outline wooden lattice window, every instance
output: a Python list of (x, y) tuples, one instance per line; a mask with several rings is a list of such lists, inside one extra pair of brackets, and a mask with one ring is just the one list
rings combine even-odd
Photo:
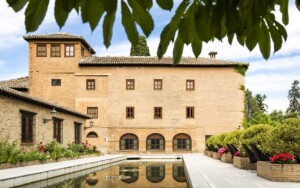
[(86, 89), (89, 90), (95, 90), (95, 79), (87, 79), (86, 82)]
[(186, 90), (194, 90), (195, 88), (195, 80), (186, 80)]
[(61, 55), (61, 51), (60, 44), (52, 44), (51, 47), (51, 57), (60, 57)]
[(61, 86), (61, 79), (51, 79), (51, 85), (54, 86)]
[(21, 143), (32, 144), (33, 142), (34, 133), (33, 135), (34, 124), (34, 117), (36, 113), (34, 113), (26, 111), (21, 110)]
[(74, 44), (65, 44), (65, 56), (68, 57), (74, 57), (75, 55), (75, 51), (74, 53), (75, 48), (74, 50)]
[(162, 107), (154, 107), (154, 119), (162, 119)]
[(84, 47), (81, 46), (81, 57), (84, 57), (84, 49), (85, 51)]
[(194, 118), (194, 114), (195, 116), (194, 112), (195, 113), (194, 111), (194, 107), (186, 107), (186, 118)]
[(46, 57), (47, 55), (47, 45), (45, 44), (37, 44), (37, 57)]
[(126, 79), (126, 89), (129, 90), (134, 90), (135, 88), (135, 80), (133, 79)]
[(175, 164), (173, 166), (173, 179), (178, 182), (185, 182), (186, 180), (184, 169), (183, 165), (179, 165)]
[(74, 126), (74, 140), (76, 144), (80, 144), (82, 139), (81, 140), (82, 128), (82, 124), (80, 123), (76, 123), (75, 121)]
[(163, 82), (162, 84), (162, 79), (154, 79), (154, 90), (162, 90), (162, 86)]
[(97, 119), (98, 117), (98, 107), (87, 107), (87, 114), (90, 115), (91, 118), (93, 119)]
[(58, 142), (62, 144), (63, 142), (63, 120), (59, 119), (55, 119), (53, 122), (54, 126), (53, 127), (54, 131), (53, 129), (53, 138)]
[(191, 137), (189, 135), (182, 133), (178, 134), (173, 138), (173, 149), (176, 150), (190, 150), (191, 148)]
[(147, 137), (147, 150), (164, 150), (165, 148), (165, 140), (163, 136), (159, 134), (155, 133), (156, 134), (152, 134)]
[(127, 134), (123, 135), (120, 139), (120, 150), (138, 150), (138, 137), (136, 135), (132, 134)]
[(129, 119), (133, 119), (134, 117), (134, 107), (126, 107), (126, 118)]
[(155, 165), (151, 166), (147, 166), (146, 169), (146, 177), (150, 182), (157, 183), (162, 181), (165, 177), (165, 166), (158, 166)]

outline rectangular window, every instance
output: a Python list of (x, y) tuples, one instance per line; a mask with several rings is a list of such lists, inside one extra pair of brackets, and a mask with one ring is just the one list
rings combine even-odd
[(63, 142), (63, 120), (59, 119), (55, 119), (53, 122), (54, 126), (52, 127), (54, 128), (53, 133), (53, 138), (58, 142), (62, 144)]
[(37, 44), (37, 57), (46, 57), (47, 55), (47, 48), (46, 44)]
[(194, 107), (186, 107), (186, 118), (194, 118)]
[(126, 107), (126, 118), (129, 119), (133, 119), (134, 117), (134, 107)]
[(154, 119), (162, 119), (162, 107), (154, 107)]
[(81, 130), (82, 124), (80, 123), (74, 123), (74, 140), (76, 144), (80, 144), (81, 142)]
[(34, 118), (35, 113), (25, 111), (21, 110), (21, 143), (28, 144), (32, 144), (33, 142), (33, 138)]
[(154, 79), (154, 90), (162, 90), (162, 79)]
[(87, 79), (86, 82), (86, 89), (89, 90), (95, 90), (95, 79)]
[(61, 53), (60, 44), (52, 44), (51, 47), (51, 57), (60, 57), (61, 55)]
[(74, 45), (72, 44), (65, 44), (65, 56), (68, 57), (74, 57), (75, 56), (74, 49)]
[(87, 107), (87, 114), (90, 115), (91, 118), (93, 119), (97, 119), (98, 117), (98, 107)]
[(84, 57), (84, 47), (81, 46), (81, 57)]
[(129, 90), (134, 90), (135, 88), (135, 80), (133, 79), (126, 79), (126, 89)]
[(195, 88), (195, 80), (186, 80), (186, 90), (194, 90)]
[(52, 79), (51, 81), (51, 85), (54, 86), (61, 86), (61, 79)]

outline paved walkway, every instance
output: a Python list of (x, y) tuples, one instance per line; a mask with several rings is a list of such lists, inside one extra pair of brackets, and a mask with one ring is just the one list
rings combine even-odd
[(182, 156), (186, 167), (186, 172), (189, 176), (189, 180), (193, 188), (300, 188), (300, 183), (280, 182), (272, 182), (257, 176), (256, 171), (252, 172), (248, 170), (243, 170), (236, 168), (231, 164), (227, 164), (209, 157), (205, 156), (201, 154), (186, 154)]

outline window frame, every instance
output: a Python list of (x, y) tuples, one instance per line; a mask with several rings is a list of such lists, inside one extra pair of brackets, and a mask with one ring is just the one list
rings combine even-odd
[[(165, 140), (164, 136), (158, 133), (155, 133), (148, 135), (146, 139), (146, 150), (158, 150), (162, 151), (165, 150)], [(153, 140), (158, 141), (158, 143), (152, 143)], [(162, 139), (162, 144), (161, 142)], [(154, 148), (152, 147), (155, 146)]]
[(63, 119), (55, 118), (53, 121), (53, 137), (58, 143), (63, 144)]
[[(172, 141), (173, 145), (173, 147), (172, 145), (173, 150), (178, 151), (182, 150), (191, 151), (192, 149), (192, 140), (191, 136), (185, 133), (179, 133), (174, 136)], [(178, 141), (179, 140), (181, 141), (180, 146), (185, 146), (184, 148), (180, 147), (179, 149), (178, 144), (179, 146)], [(187, 143), (187, 139), (188, 141), (190, 143)], [(175, 141), (176, 139), (176, 143), (175, 145)], [(189, 148), (187, 147), (188, 145), (189, 147)], [(175, 147), (176, 144), (176, 149)]]
[(163, 108), (161, 107), (154, 107), (154, 119), (162, 119), (163, 117)]
[[(135, 90), (135, 79), (126, 79), (126, 90)], [(132, 82), (133, 84), (132, 85), (127, 82)]]
[[(34, 140), (35, 136), (34, 132), (35, 128), (35, 116), (37, 113), (32, 112), (24, 110), (20, 110), (21, 116), (21, 144), (34, 144)], [(24, 124), (24, 120), (25, 118), (25, 122)], [(25, 136), (26, 138), (26, 139), (24, 138)], [(25, 123), (25, 127), (24, 126)], [(25, 132), (24, 131), (25, 128)], [(29, 136), (29, 140), (28, 138)]]
[[(86, 82), (86, 90), (95, 90), (96, 88), (96, 80), (94, 79), (87, 79)], [(87, 83), (92, 82), (93, 82), (93, 85), (90, 85)], [(91, 87), (92, 86), (94, 87)]]
[[(50, 52), (51, 50), (50, 56), (53, 57), (61, 57), (61, 44), (51, 44)], [(53, 47), (57, 47), (58, 45), (59, 49), (59, 52), (58, 50), (59, 56), (53, 56), (53, 52)], [(58, 53), (56, 52), (54, 52), (54, 53)]]
[[(132, 106), (127, 106), (126, 109), (126, 119), (134, 119), (135, 117), (135, 108)], [(132, 109), (131, 110), (131, 111), (128, 110)]]
[[(51, 79), (51, 86), (57, 87), (55, 86), (61, 86), (61, 79)], [(59, 81), (59, 84), (55, 85), (54, 82), (55, 81)]]
[[(65, 51), (64, 49), (65, 55), (65, 57), (71, 57), (75, 57), (75, 45), (73, 44), (64, 44), (65, 48), (64, 47)], [(73, 48), (73, 55), (72, 56), (70, 55), (67, 55), (67, 47), (69, 47), (72, 46)], [(70, 54), (71, 51), (68, 51), (69, 53)]]
[[(47, 44), (39, 43), (41, 44), (36, 44), (36, 57), (47, 57)], [(39, 51), (40, 53), (39, 48), (40, 47), (43, 46), (45, 47), (45, 55), (39, 55)]]
[(74, 141), (76, 144), (80, 144), (82, 141), (82, 123), (74, 122)]
[[(119, 142), (119, 150), (122, 151), (133, 150), (137, 150), (135, 151), (139, 150), (139, 140), (138, 136), (134, 135), (136, 134), (129, 133), (125, 133), (127, 134), (124, 134), (120, 137)], [(133, 146), (128, 148), (125, 146), (131, 146), (131, 145)], [(122, 144), (122, 140), (124, 140), (124, 144)], [(122, 146), (124, 145), (124, 147), (122, 150)], [(136, 143), (133, 141), (136, 140)], [(133, 143), (128, 143), (128, 142), (132, 142)], [(129, 138), (127, 138), (125, 137), (129, 137)], [(130, 138), (130, 137), (134, 137), (132, 138)]]
[[(186, 90), (189, 91), (195, 90), (195, 80), (191, 79), (187, 79), (186, 82)], [(191, 86), (190, 88), (191, 85), (189, 85), (189, 83), (192, 83), (192, 88)]]
[(194, 119), (195, 117), (195, 107), (193, 106), (187, 106), (186, 109), (186, 118), (189, 119)]
[(82, 45), (81, 47), (81, 57), (84, 57), (85, 51), (84, 53), (85, 49)]
[[(87, 115), (90, 115), (91, 119), (98, 119), (98, 114), (99, 110), (98, 112), (98, 107), (87, 107)], [(91, 114), (90, 112), (89, 114), (89, 110), (96, 110), (96, 113)], [(94, 117), (93, 114), (96, 114)]]
[[(156, 90), (162, 90), (163, 88), (163, 80), (161, 79), (154, 79), (153, 85), (153, 89)], [(156, 86), (156, 82), (160, 83), (159, 82), (161, 83), (157, 85)], [(159, 85), (160, 85), (160, 87), (155, 87)]]

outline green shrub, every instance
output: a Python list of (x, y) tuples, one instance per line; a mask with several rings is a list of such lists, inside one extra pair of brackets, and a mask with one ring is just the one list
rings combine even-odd
[(55, 140), (51, 141), (51, 142), (46, 144), (46, 151), (50, 153), (51, 158), (55, 160), (60, 159), (58, 158), (62, 157), (62, 145)]
[(281, 125), (277, 127), (269, 133), (270, 141), (269, 139), (268, 146), (268, 152), (273, 155), (278, 154), (281, 152), (288, 152), (293, 155), (297, 155), (300, 156), (300, 119), (298, 118), (291, 118), (285, 120), (283, 125)]
[(269, 135), (268, 133), (275, 128), (269, 125), (260, 124), (258, 125), (254, 125), (247, 129), (246, 129), (241, 133), (240, 138), (240, 146), (243, 144), (247, 145), (252, 144), (256, 145), (256, 146), (264, 152), (266, 152), (268, 147), (267, 145), (269, 142)]
[(227, 144), (232, 144), (236, 146), (237, 147), (239, 146), (239, 142), (240, 136), (242, 132), (242, 130), (237, 130), (232, 132), (231, 132), (227, 134), (224, 140), (224, 144), (226, 145)]

